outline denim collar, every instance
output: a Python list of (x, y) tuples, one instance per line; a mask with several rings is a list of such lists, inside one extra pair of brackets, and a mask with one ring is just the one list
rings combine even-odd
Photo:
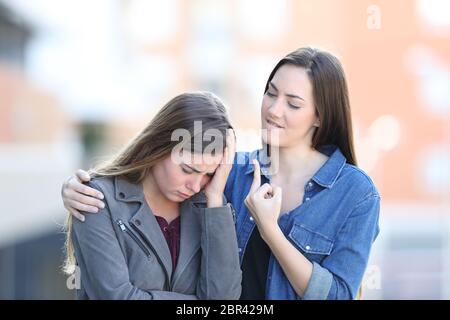
[[(346, 159), (338, 147), (334, 145), (326, 145), (316, 149), (320, 152), (328, 156), (329, 158), (321, 168), (316, 173), (311, 179), (321, 186), (327, 188), (331, 188), (336, 181), (346, 163)], [(264, 149), (260, 149), (250, 153), (249, 160), (245, 174), (249, 174), (254, 172), (254, 167), (251, 161), (256, 158), (260, 162), (261, 172), (267, 179), (270, 179), (269, 169), (270, 161)]]

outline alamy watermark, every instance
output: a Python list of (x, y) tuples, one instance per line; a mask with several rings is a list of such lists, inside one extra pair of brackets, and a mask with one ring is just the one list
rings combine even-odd
[[(224, 147), (224, 141), (227, 141), (226, 133), (214, 128), (203, 130), (202, 121), (195, 121), (193, 133), (186, 129), (181, 128), (173, 131), (171, 137), (171, 141), (179, 142), (173, 148), (171, 154), (171, 160), (176, 164), (214, 164), (218, 165), (222, 163), (232, 165), (234, 157), (225, 158), (213, 156), (223, 154)], [(278, 147), (280, 139), (280, 133), (276, 130), (272, 130), (262, 129), (261, 135), (263, 139), (263, 148), (259, 151), (257, 159), (262, 167), (266, 168), (270, 167), (270, 173), (274, 174), (278, 171), (279, 155)], [(235, 164), (246, 165), (248, 160), (244, 157), (236, 157)]]
[(73, 273), (69, 276), (68, 277), (66, 281), (66, 287), (70, 290), (72, 290), (77, 289), (77, 290), (81, 289), (81, 271), (79, 266), (75, 266), (74, 269), (75, 269)]
[(380, 30), (381, 28), (381, 10), (379, 6), (375, 5), (370, 5), (367, 9), (366, 11), (369, 16), (367, 18), (366, 25), (369, 30)]
[(379, 266), (377, 265), (369, 265), (366, 270), (364, 276), (361, 286), (363, 289), (368, 290), (381, 290), (382, 288), (382, 281), (381, 270)]

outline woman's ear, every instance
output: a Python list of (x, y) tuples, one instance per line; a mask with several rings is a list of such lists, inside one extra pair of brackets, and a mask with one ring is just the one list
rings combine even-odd
[(317, 118), (314, 124), (313, 125), (313, 126), (318, 127), (320, 127), (320, 122), (319, 118)]

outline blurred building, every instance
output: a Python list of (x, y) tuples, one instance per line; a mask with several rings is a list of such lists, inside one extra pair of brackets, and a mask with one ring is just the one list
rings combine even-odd
[(29, 81), (26, 76), (26, 60), (27, 46), (33, 35), (33, 27), (29, 25), (16, 13), (0, 3), (0, 192), (2, 200), (0, 204), (1, 217), (0, 232), (0, 299), (31, 299), (35, 298), (52, 299), (71, 298), (73, 294), (65, 289), (65, 278), (58, 270), (61, 264), (63, 235), (55, 232), (57, 228), (55, 218), (59, 209), (56, 191), (68, 168), (64, 155), (71, 155), (64, 150), (64, 137), (70, 123), (65, 112), (53, 94), (44, 91)]

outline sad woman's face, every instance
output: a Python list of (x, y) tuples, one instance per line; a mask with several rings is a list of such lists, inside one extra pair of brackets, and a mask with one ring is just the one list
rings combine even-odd
[(203, 189), (213, 176), (222, 159), (222, 154), (213, 155), (205, 153), (199, 157), (190, 157), (193, 155), (188, 153), (184, 159), (195, 159), (195, 161), (174, 161), (170, 155), (155, 165), (152, 169), (152, 173), (155, 181), (162, 194), (170, 201), (181, 202), (189, 198)]

